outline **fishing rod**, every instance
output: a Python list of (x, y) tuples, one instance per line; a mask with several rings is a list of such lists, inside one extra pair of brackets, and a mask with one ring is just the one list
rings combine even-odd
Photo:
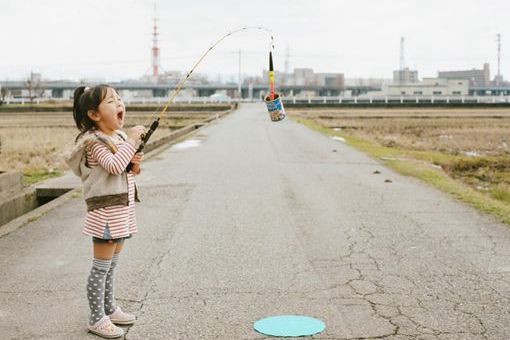
[(274, 72), (273, 63), (272, 52), (270, 49), (269, 56), (269, 71), (270, 89), (270, 99), (272, 102), (275, 98), (274, 85)]
[[(239, 29), (232, 31), (230, 31), (219, 39), (209, 47), (197, 61), (186, 75), (178, 84), (173, 94), (169, 99), (157, 118), (153, 121), (148, 131), (142, 135), (141, 142), (136, 152), (137, 153), (141, 152), (144, 148), (149, 139), (159, 125), (159, 122), (170, 105), (175, 99), (182, 89), (184, 85), (194, 71), (197, 67), (204, 59), (209, 53), (213, 49), (224, 40), (228, 37), (239, 32), (253, 29), (267, 32), (272, 33), (272, 30), (261, 26), (246, 26)], [(130, 171), (134, 165), (131, 161), (126, 168), (126, 172)], [(271, 40), (270, 49), (274, 49), (274, 38), (271, 33)], [(162, 105), (160, 105), (155, 112), (157, 112)]]

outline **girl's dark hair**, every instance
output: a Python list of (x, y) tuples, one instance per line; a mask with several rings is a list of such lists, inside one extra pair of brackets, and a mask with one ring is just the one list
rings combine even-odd
[(96, 111), (100, 103), (103, 101), (107, 94), (108, 89), (110, 88), (117, 92), (113, 87), (105, 84), (99, 85), (87, 88), (85, 86), (81, 86), (75, 89), (74, 94), (73, 115), (76, 125), (80, 132), (76, 138), (75, 142), (86, 132), (96, 128), (96, 123), (88, 116), (87, 112), (90, 110)]

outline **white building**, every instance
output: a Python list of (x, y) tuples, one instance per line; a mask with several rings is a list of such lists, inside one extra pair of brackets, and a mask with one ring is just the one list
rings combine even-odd
[(383, 91), (385, 95), (394, 96), (421, 95), (430, 96), (435, 95), (439, 96), (444, 95), (469, 95), (469, 80), (463, 79), (453, 79), (431, 78), (424, 78), (423, 81), (415, 83), (399, 84), (386, 84)]

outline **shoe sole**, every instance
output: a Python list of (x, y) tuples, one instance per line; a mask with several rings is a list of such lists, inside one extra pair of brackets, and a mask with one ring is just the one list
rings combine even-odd
[(110, 339), (119, 338), (125, 335), (123, 333), (119, 335), (111, 335), (103, 334), (94, 330), (88, 328), (88, 331), (96, 335), (100, 336), (104, 338)]
[(134, 324), (136, 320), (131, 320), (127, 321), (123, 320), (118, 320), (110, 319), (111, 322), (118, 325), (130, 325)]

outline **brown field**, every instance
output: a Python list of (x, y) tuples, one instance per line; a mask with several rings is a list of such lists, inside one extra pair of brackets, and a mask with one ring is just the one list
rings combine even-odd
[(335, 128), (348, 134), (366, 138), (377, 142), (383, 145), (415, 150), (431, 151), (432, 150), (454, 155), (480, 155), (493, 156), (510, 154), (510, 109), (382, 109), (313, 110), (296, 110), (290, 111), (294, 114), (312, 119), (324, 127)]
[[(68, 169), (63, 160), (64, 153), (71, 149), (75, 138), (79, 132), (75, 126), (71, 112), (36, 112), (18, 113), (0, 112), (0, 171), (22, 171), (29, 183), (59, 174)], [(154, 139), (171, 131), (202, 120), (215, 113), (204, 111), (198, 112), (168, 112), (161, 121), (159, 127), (151, 138)], [(125, 128), (140, 124), (148, 127), (155, 117), (152, 112), (128, 112), (126, 117)]]
[(352, 137), (356, 140), (369, 142), (387, 148), (402, 157), (426, 161), (441, 168), (451, 177), (457, 179), (479, 191), (484, 192), (501, 201), (510, 203), (510, 108), (484, 109), (407, 108), (403, 109), (296, 109), (287, 110), (291, 116), (307, 119), (324, 128), (343, 136)]

